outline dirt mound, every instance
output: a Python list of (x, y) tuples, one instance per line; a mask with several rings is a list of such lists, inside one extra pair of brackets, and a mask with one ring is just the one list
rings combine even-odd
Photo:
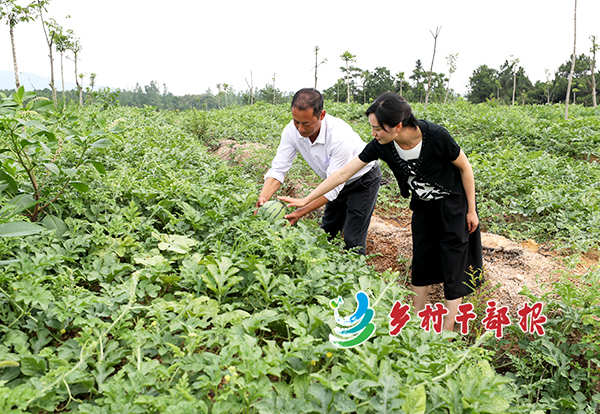
[[(234, 140), (224, 140), (219, 141), (218, 145), (214, 150), (214, 154), (223, 160), (227, 160), (232, 162), (239, 163), (252, 159), (260, 163), (265, 162), (267, 163), (271, 160), (266, 160), (261, 156), (261, 152), (268, 149), (266, 145), (255, 143), (250, 143), (240, 144)], [(261, 168), (266, 168), (266, 166), (260, 165)]]

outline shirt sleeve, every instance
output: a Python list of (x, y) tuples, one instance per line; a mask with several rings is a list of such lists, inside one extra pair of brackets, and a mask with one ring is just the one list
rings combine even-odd
[(380, 158), (377, 153), (376, 148), (377, 145), (381, 145), (374, 139), (368, 143), (363, 150), (358, 156), (361, 161), (365, 163), (369, 163)]
[(452, 137), (447, 129), (440, 127), (436, 132), (437, 138), (439, 156), (443, 159), (451, 162), (456, 160), (460, 154), (460, 148), (456, 141)]
[(275, 156), (272, 162), (271, 167), (264, 176), (265, 180), (270, 177), (275, 179), (281, 183), (283, 183), (286, 175), (292, 165), (298, 150), (294, 144), (293, 135), (289, 132), (289, 124), (284, 130)]

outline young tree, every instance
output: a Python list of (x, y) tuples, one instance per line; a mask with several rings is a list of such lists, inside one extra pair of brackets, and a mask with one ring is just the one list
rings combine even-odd
[(590, 52), (592, 55), (590, 61), (591, 80), (589, 80), (592, 91), (592, 103), (594, 108), (597, 107), (597, 103), (596, 94), (597, 83), (595, 77), (596, 55), (596, 51), (600, 50), (600, 46), (596, 42), (596, 35), (589, 35), (592, 42), (592, 46)]
[(220, 98), (222, 97), (223, 93), (222, 88), (222, 84), (217, 84), (216, 86), (218, 91), (217, 96), (217, 104), (219, 109), (222, 109), (220, 103)]
[(315, 64), (314, 68), (315, 76), (315, 84), (314, 88), (317, 89), (317, 72), (318, 66), (327, 62), (327, 58), (323, 59), (319, 64), (318, 59), (318, 51), (321, 49), (317, 46), (314, 47), (315, 57)]
[(436, 31), (434, 35), (434, 33), (430, 31), (430, 32), (434, 38), (434, 46), (432, 60), (428, 77), (428, 81), (427, 90), (425, 98), (424, 108), (428, 107), (427, 106), (430, 93), (431, 81), (432, 77), (433, 67), (436, 51), (437, 39), (441, 30), (441, 27), (436, 27)]
[(250, 91), (250, 105), (253, 105), (254, 101), (254, 93), (253, 80), (252, 71), (250, 71), (251, 78), (250, 85), (248, 82), (246, 78), (245, 79)]
[(544, 85), (545, 87), (545, 93), (547, 100), (547, 104), (550, 104), (555, 88), (556, 90), (556, 85), (554, 85), (551, 90), (551, 88), (552, 82), (550, 78), (550, 71), (547, 69), (545, 69), (546, 81)]
[(577, 0), (575, 0), (574, 3), (574, 44), (572, 58), (570, 74), (568, 80), (565, 105), (565, 119), (568, 119), (568, 115), (569, 103), (570, 92), (573, 76), (575, 66), (576, 56), (576, 27), (577, 5)]
[(14, 34), (14, 27), (21, 22), (28, 22), (34, 20), (36, 17), (37, 7), (37, 3), (33, 2), (26, 6), (20, 6), (16, 4), (16, 0), (0, 0), (0, 20), (6, 20), (10, 33), (14, 67), (16, 90), (20, 89), (20, 83), (19, 79)]
[(347, 103), (350, 103), (350, 92), (349, 73), (350, 73), (349, 68), (349, 63), (351, 62), (355, 62), (356, 60), (356, 55), (351, 54), (349, 51), (345, 51), (340, 57), (345, 62), (346, 68), (345, 67), (346, 73), (347, 97)]
[(396, 89), (397, 89), (400, 96), (403, 96), (403, 91), (405, 84), (408, 85), (408, 84), (405, 78), (405, 72), (399, 72), (396, 76), (397, 79), (395, 83), (396, 83)]
[(44, 21), (43, 14), (45, 7), (48, 3), (40, 0), (38, 0), (40, 19), (41, 19), (47, 44), (49, 48), (50, 67), (51, 69), (50, 86), (51, 86), (54, 105), (56, 108), (57, 99), (55, 85), (54, 81), (53, 50), (54, 43), (56, 39), (56, 34), (62, 31), (62, 27), (59, 26), (54, 19), (49, 19), (49, 21)]
[(276, 101), (276, 86), (275, 88), (276, 73), (274, 73), (274, 75), (272, 79), (273, 81), (273, 91), (274, 91), (273, 95), (273, 99), (272, 104), (275, 105)]
[(57, 27), (58, 31), (54, 34), (55, 38), (54, 42), (56, 49), (60, 54), (61, 78), (62, 88), (63, 104), (66, 108), (65, 88), (64, 75), (64, 55), (67, 51), (71, 50), (71, 46), (73, 34), (72, 30), (63, 31), (63, 27)]
[(69, 45), (69, 49), (73, 54), (75, 77), (76, 85), (78, 90), (79, 100), (79, 105), (82, 106), (83, 104), (83, 85), (79, 83), (79, 79), (83, 80), (84, 74), (78, 74), (78, 67), (77, 65), (79, 57), (79, 53), (81, 52), (81, 48), (80, 38), (73, 38)]
[(446, 90), (446, 94), (444, 99), (444, 103), (448, 102), (447, 101), (447, 98), (450, 91), (450, 80), (452, 75), (456, 70), (456, 63), (458, 55), (458, 53), (453, 53), (455, 54), (451, 54), (446, 57), (446, 61), (449, 67), (449, 71), (448, 82)]
[(415, 67), (412, 74), (408, 77), (413, 83), (411, 90), (411, 95), (408, 100), (411, 101), (416, 101), (418, 100), (421, 104), (423, 101), (423, 96), (425, 92), (425, 88), (423, 82), (426, 76), (426, 73), (423, 67), (420, 58), (415, 63)]
[[(517, 74), (518, 68), (519, 60), (517, 57), (516, 59), (512, 59), (510, 62), (510, 66), (512, 70), (513, 76), (513, 84), (512, 101), (512, 105), (513, 107), (515, 103), (516, 87)], [(513, 58), (512, 54), (510, 57)]]

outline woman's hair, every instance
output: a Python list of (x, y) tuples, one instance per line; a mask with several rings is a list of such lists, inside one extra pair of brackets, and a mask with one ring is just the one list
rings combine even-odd
[(291, 104), (291, 108), (296, 108), (299, 110), (313, 109), (313, 113), (315, 117), (319, 117), (323, 110), (324, 105), (323, 98), (321, 94), (318, 90), (311, 88), (305, 88), (298, 91), (294, 96)]
[(417, 120), (413, 114), (411, 107), (405, 99), (396, 93), (391, 92), (387, 92), (378, 96), (365, 113), (367, 117), (371, 114), (374, 114), (381, 127), (386, 131), (387, 131), (385, 126), (394, 127), (401, 123), (404, 126), (409, 126), (415, 128), (418, 126)]

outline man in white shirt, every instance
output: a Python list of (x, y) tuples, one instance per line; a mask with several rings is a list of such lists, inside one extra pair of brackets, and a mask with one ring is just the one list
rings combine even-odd
[[(292, 101), (291, 110), (293, 119), (284, 129), (278, 149), (271, 168), (265, 175), (265, 182), (255, 206), (259, 207), (271, 198), (281, 185), (298, 151), (320, 179), (324, 179), (356, 157), (366, 145), (345, 121), (327, 114), (323, 109), (323, 98), (319, 91), (306, 87), (295, 94)], [(367, 231), (374, 208), (381, 179), (380, 164), (376, 161), (367, 165), (346, 182), (305, 206), (285, 216), (292, 225), (311, 211), (327, 204), (321, 226), (333, 239), (339, 232), (343, 232), (346, 249), (357, 247), (360, 254), (365, 254)]]

